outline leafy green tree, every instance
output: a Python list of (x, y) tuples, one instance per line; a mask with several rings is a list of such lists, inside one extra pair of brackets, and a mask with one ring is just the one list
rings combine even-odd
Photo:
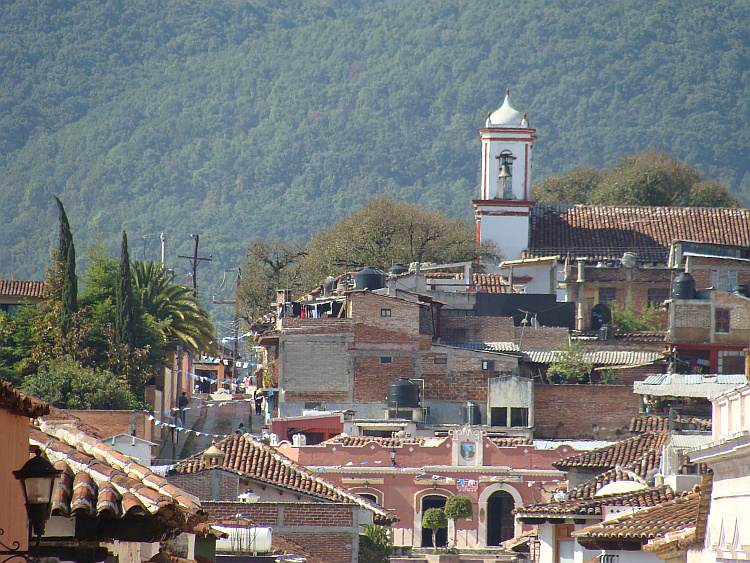
[(116, 304), (115, 327), (117, 343), (129, 345), (131, 349), (135, 347), (135, 303), (133, 297), (131, 268), (129, 256), (127, 234), (123, 230), (122, 239), (122, 247), (121, 256), (117, 279)]
[(59, 210), (59, 220), (60, 224), (58, 254), (58, 270), (61, 276), (61, 330), (64, 336), (72, 329), (72, 318), (78, 307), (77, 302), (77, 284), (75, 247), (73, 242), (73, 238), (68, 219), (63, 204), (59, 198), (55, 197)]
[(134, 284), (140, 305), (146, 313), (152, 317), (164, 333), (164, 339), (167, 346), (174, 346), (182, 342), (188, 352), (206, 352), (210, 350), (214, 337), (214, 329), (207, 312), (192, 294), (192, 289), (174, 283), (174, 275), (167, 275), (161, 265), (153, 261), (149, 262), (135, 261), (132, 268)]
[(356, 268), (371, 266), (387, 269), (395, 262), (408, 264), (413, 261), (443, 263), (473, 261), (481, 257), (485, 260), (497, 261), (499, 257), (493, 244), (487, 243), (478, 251), (476, 243), (476, 226), (448, 218), (445, 214), (400, 201), (388, 196), (377, 196), (367, 201), (362, 208), (341, 219), (330, 228), (318, 233), (307, 246), (304, 264), (305, 270), (317, 276), (319, 282), (329, 275), (335, 275)]
[(434, 548), (437, 548), (436, 543), (436, 531), (442, 528), (447, 528), (448, 522), (445, 511), (441, 508), (430, 508), (424, 511), (422, 519), (422, 526), (424, 529), (428, 529), (432, 531), (432, 544)]
[(455, 495), (448, 498), (445, 505), (444, 510), (446, 517), (454, 521), (454, 532), (453, 545), (455, 549), (457, 536), (456, 523), (458, 519), (467, 519), (472, 517), (473, 513), (471, 500), (469, 497), (462, 495)]
[(550, 364), (546, 374), (547, 378), (550, 383), (587, 383), (593, 366), (584, 359), (584, 351), (578, 343), (572, 343), (559, 355), (555, 361)]
[(624, 306), (616, 302), (611, 302), (610, 305), (612, 313), (612, 323), (617, 330), (625, 332), (648, 331), (658, 331), (663, 330), (662, 322), (663, 314), (657, 308), (646, 305), (642, 306), (640, 311), (634, 311), (631, 303), (626, 303)]
[(624, 157), (611, 169), (602, 171), (587, 167), (579, 167), (564, 175), (550, 178), (533, 185), (532, 189), (538, 200), (554, 203), (653, 206), (737, 207), (740, 203), (723, 184), (706, 178), (697, 169), (665, 152), (647, 151)]
[(85, 367), (70, 358), (62, 357), (41, 365), (36, 373), (27, 377), (24, 382), (23, 390), (60, 408), (71, 409), (118, 409), (129, 410), (141, 406), (130, 390), (127, 383), (110, 372), (94, 368)]
[(360, 563), (387, 563), (392, 552), (392, 544), (388, 532), (384, 527), (371, 524), (366, 524), (364, 530), (364, 534), (360, 535), (359, 555), (358, 559)]

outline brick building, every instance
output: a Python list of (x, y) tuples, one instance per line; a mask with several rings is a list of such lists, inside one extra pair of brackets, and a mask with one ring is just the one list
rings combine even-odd
[[(492, 407), (487, 402), (491, 379), (518, 373), (519, 352), (512, 342), (505, 346), (476, 348), (439, 343), (441, 327), (440, 305), (429, 297), (404, 291), (396, 291), (396, 295), (364, 290), (350, 290), (330, 297), (301, 303), (298, 316), (281, 315), (274, 330), (265, 333), (257, 339), (265, 349), (278, 378), (279, 394), (278, 415), (283, 417), (300, 415), (306, 409), (325, 407), (331, 410), (356, 410), (358, 419), (387, 419), (389, 415), (386, 399), (390, 385), (399, 378), (406, 378), (419, 384), (421, 412), (413, 414), (432, 424), (455, 423), (461, 422), (461, 407), (468, 401), (478, 401), (485, 417)], [(500, 323), (505, 328), (513, 328), (512, 324)], [(316, 309), (325, 313), (311, 313)]]
[(272, 527), (275, 532), (304, 547), (312, 554), (332, 563), (353, 563), (357, 561), (359, 538), (363, 526), (369, 522), (388, 526), (398, 518), (377, 504), (321, 477), (269, 446), (246, 434), (228, 436), (205, 451), (179, 462), (168, 476), (170, 482), (201, 499), (204, 508), (209, 514), (212, 522), (222, 522), (239, 514), (255, 526)]

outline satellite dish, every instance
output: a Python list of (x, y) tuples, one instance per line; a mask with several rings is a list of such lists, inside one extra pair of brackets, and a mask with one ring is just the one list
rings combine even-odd
[(625, 252), (622, 257), (621, 262), (624, 267), (629, 268), (633, 268), (636, 264), (636, 254), (632, 252)]

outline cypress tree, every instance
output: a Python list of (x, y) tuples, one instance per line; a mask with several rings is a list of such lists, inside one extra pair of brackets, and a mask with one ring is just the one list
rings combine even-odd
[(55, 197), (60, 213), (60, 224), (58, 254), (57, 260), (58, 266), (57, 271), (61, 279), (61, 318), (60, 325), (63, 335), (67, 335), (72, 326), (72, 317), (77, 309), (77, 282), (75, 249), (72, 234), (66, 212), (60, 199)]
[(127, 236), (125, 231), (123, 231), (121, 257), (117, 278), (116, 299), (115, 331), (118, 343), (129, 345), (132, 350), (135, 346), (135, 323), (132, 275), (130, 265)]

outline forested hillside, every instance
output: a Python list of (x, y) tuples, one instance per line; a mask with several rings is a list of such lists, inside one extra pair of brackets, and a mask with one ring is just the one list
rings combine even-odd
[(193, 254), (190, 233), (201, 233), (200, 255), (214, 254), (214, 262), (200, 265), (199, 281), (204, 299), (218, 286), (223, 268), (241, 264), (252, 236), (302, 240), (360, 206), (371, 194), (384, 193), (462, 218), (471, 218), (471, 198), (477, 195), (479, 143), (476, 131), (510, 86), (512, 103), (538, 130), (533, 177), (538, 180), (581, 166), (610, 167), (622, 156), (651, 148), (668, 152), (728, 186), (745, 201), (750, 193), (750, 27), (750, 5), (740, 0), (638, 0), (610, 1), (530, 0), (479, 2), (464, 0), (190, 0), (5, 0), (0, 17), (0, 276), (41, 279), (57, 234), (57, 211), (52, 195), (58, 195), (65, 204), (81, 255), (98, 230), (115, 250), (122, 230), (129, 232), (132, 258), (158, 259), (158, 237), (140, 238), (167, 232), (169, 264), (181, 271), (190, 265), (177, 254)]

